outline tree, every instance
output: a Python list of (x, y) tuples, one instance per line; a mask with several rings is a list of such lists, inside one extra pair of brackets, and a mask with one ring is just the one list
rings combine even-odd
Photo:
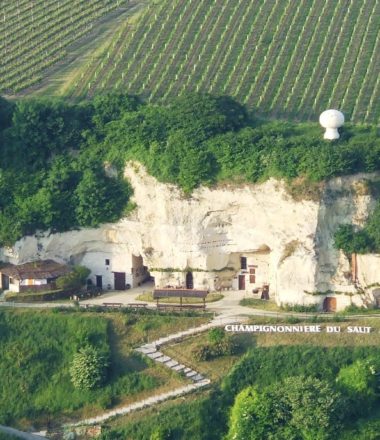
[(112, 178), (107, 177), (104, 172), (100, 167), (96, 167), (86, 169), (75, 191), (76, 201), (77, 205), (75, 210), (78, 223), (81, 226), (86, 226), (95, 227), (102, 223), (115, 221), (120, 217), (128, 202), (131, 191), (129, 185), (125, 182)]
[(67, 274), (62, 276), (57, 279), (56, 284), (59, 289), (78, 289), (86, 283), (86, 280), (89, 275), (91, 271), (87, 268), (83, 266), (75, 266), (72, 271)]
[(115, 121), (121, 118), (124, 113), (135, 111), (139, 108), (140, 103), (137, 97), (115, 92), (109, 92), (105, 94), (95, 96), (92, 103), (94, 109), (93, 122), (98, 130), (102, 131), (108, 122)]
[(341, 394), (333, 389), (328, 382), (311, 377), (299, 376), (288, 378), (284, 380), (282, 390), (286, 404), (290, 406), (291, 417), (290, 424), (295, 430), (301, 434), (301, 438), (308, 440), (318, 440), (336, 438), (334, 435), (341, 426), (340, 422), (343, 414), (343, 400)]
[(258, 391), (253, 387), (249, 387), (240, 392), (237, 396), (231, 411), (228, 440), (262, 440), (267, 439), (288, 440), (293, 439), (318, 440), (333, 439), (340, 426), (340, 422), (342, 415), (342, 399), (340, 394), (334, 390), (327, 382), (311, 377), (300, 376), (287, 378), (280, 384), (276, 383)]
[(272, 438), (287, 440), (294, 438), (291, 433), (286, 427), (286, 424), (290, 418), (289, 409), (282, 398), (278, 387), (268, 387), (260, 392), (251, 386), (238, 393), (231, 411), (230, 420), (230, 427), (227, 438), (229, 440), (262, 440)]
[(69, 149), (77, 149), (81, 140), (81, 131), (84, 127), (84, 120), (81, 115), (82, 111), (82, 107), (68, 104), (64, 101), (59, 99), (42, 99), (18, 100), (13, 116), (11, 131), (11, 139), (8, 143), (7, 151), (10, 164), (18, 169), (22, 166), (28, 167), (28, 171), (46, 167), (49, 159), (53, 154), (63, 153)]
[(71, 380), (75, 387), (79, 389), (88, 390), (98, 387), (103, 383), (106, 378), (107, 368), (109, 364), (107, 356), (103, 354), (93, 346), (87, 345), (79, 350), (79, 352), (75, 354), (70, 369)]
[(369, 407), (372, 405), (379, 396), (380, 388), (379, 374), (380, 368), (379, 362), (372, 359), (363, 360), (359, 359), (351, 365), (341, 368), (337, 377), (337, 384), (344, 393), (348, 396), (350, 404), (349, 406), (352, 410), (353, 413), (358, 413), (367, 412)]

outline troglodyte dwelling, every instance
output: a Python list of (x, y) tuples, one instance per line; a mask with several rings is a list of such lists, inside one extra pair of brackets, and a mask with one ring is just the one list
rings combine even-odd
[(7, 264), (0, 268), (0, 288), (3, 290), (9, 290), (14, 292), (39, 291), (52, 290), (56, 288), (55, 282), (57, 278), (72, 271), (70, 267), (64, 264), (60, 264), (52, 260), (40, 260), (19, 265)]
[[(340, 224), (364, 225), (376, 199), (366, 190), (369, 180), (379, 178), (378, 174), (360, 174), (330, 179), (316, 199), (293, 199), (282, 182), (271, 179), (263, 183), (195, 189), (191, 197), (185, 197), (177, 187), (159, 182), (137, 163), (126, 165), (124, 174), (133, 187), (136, 208), (129, 216), (111, 224), (105, 224), (98, 227), (53, 234), (48, 232), (25, 237), (9, 248), (0, 248), (0, 261), (21, 264), (38, 259), (51, 260), (72, 265), (81, 265), (90, 269), (91, 284), (102, 288), (122, 290), (137, 286), (152, 276), (156, 290), (168, 288), (210, 290), (241, 290), (256, 298), (273, 299), (279, 304), (315, 305), (327, 311), (340, 310), (351, 304), (362, 305), (379, 304), (380, 254), (348, 256), (334, 247), (333, 236)], [(12, 278), (20, 286), (51, 282), (58, 273), (45, 271), (44, 276), (35, 273), (17, 278), (15, 269), (5, 269), (3, 283)]]

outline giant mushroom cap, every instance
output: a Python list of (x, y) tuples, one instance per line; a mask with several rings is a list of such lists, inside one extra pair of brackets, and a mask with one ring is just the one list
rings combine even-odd
[(335, 129), (340, 127), (344, 124), (345, 120), (344, 115), (343, 113), (337, 110), (333, 109), (329, 109), (321, 113), (319, 120), (321, 126), (325, 128), (331, 128)]

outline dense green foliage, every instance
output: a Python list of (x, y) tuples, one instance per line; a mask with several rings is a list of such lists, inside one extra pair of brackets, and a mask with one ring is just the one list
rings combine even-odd
[(96, 388), (102, 385), (106, 378), (107, 368), (109, 366), (109, 362), (107, 354), (104, 354), (95, 347), (91, 345), (87, 345), (83, 347), (74, 355), (72, 363), (70, 366), (70, 373), (73, 386), (79, 389), (88, 390)]
[(9, 434), (3, 433), (5, 432), (0, 431), (0, 440), (16, 440), (20, 437), (13, 436)]
[(259, 440), (275, 438), (279, 440), (294, 440), (298, 439), (319, 440), (330, 438), (335, 438), (342, 427), (341, 420), (345, 404), (343, 397), (339, 392), (335, 392), (328, 382), (311, 377), (297, 376), (286, 378), (281, 384), (275, 383), (259, 392), (252, 386), (246, 388), (237, 395), (231, 411), (228, 440)]
[(200, 344), (195, 347), (192, 351), (192, 355), (196, 361), (206, 361), (222, 356), (230, 356), (238, 353), (240, 347), (233, 336), (227, 334), (223, 329), (218, 327), (218, 328), (211, 329), (208, 333), (208, 343)]
[[(71, 312), (61, 313), (34, 311), (20, 312), (0, 309), (0, 372), (1, 376), (0, 399), (0, 424), (9, 424), (22, 418), (36, 419), (43, 417), (47, 419), (89, 405), (105, 408), (109, 406), (120, 397), (152, 388), (157, 385), (157, 380), (142, 371), (138, 372), (122, 368), (115, 364), (114, 353), (110, 351), (109, 335), (110, 329), (108, 320), (98, 315), (91, 316)], [(76, 389), (71, 382), (69, 369), (77, 352), (90, 345), (107, 358), (111, 355), (110, 362), (109, 378), (103, 387), (95, 390)], [(144, 362), (140, 360), (139, 365), (144, 367)]]
[(375, 252), (380, 253), (380, 202), (378, 202), (374, 210), (371, 214), (364, 228), (356, 230), (353, 225), (345, 224), (340, 226), (334, 235), (335, 247), (344, 251), (348, 255), (354, 253), (358, 253), (362, 254)]
[[(310, 183), (353, 172), (380, 170), (380, 141), (377, 127), (346, 127), (340, 140), (336, 142), (323, 141), (319, 126), (308, 124), (298, 125), (282, 122), (260, 122), (249, 117), (245, 108), (229, 98), (195, 94), (178, 97), (166, 106), (141, 104), (136, 98), (118, 94), (109, 94), (94, 98), (92, 102), (75, 104), (59, 100), (34, 99), (20, 101), (13, 106), (1, 99), (0, 110), (5, 116), (0, 138), (0, 244), (11, 244), (20, 237), (42, 230), (63, 231), (83, 226), (94, 227), (101, 223), (116, 221), (125, 211), (131, 191), (121, 172), (126, 160), (137, 160), (144, 164), (150, 173), (161, 181), (177, 184), (188, 194), (200, 184), (211, 184), (222, 181), (259, 182), (271, 177), (302, 182), (304, 189), (308, 189)], [(120, 177), (110, 177), (105, 170), (111, 164), (118, 168)], [(379, 227), (368, 225), (371, 234), (377, 237)]]
[(114, 221), (120, 217), (130, 196), (131, 191), (127, 183), (121, 179), (108, 177), (105, 172), (102, 158), (90, 153), (86, 148), (87, 143), (86, 136), (95, 125), (92, 121), (94, 114), (93, 107), (87, 104), (74, 105), (58, 100), (28, 100), (17, 102), (13, 110), (12, 119), (9, 114), (12, 109), (5, 101), (0, 101), (0, 114), (2, 109), (8, 113), (7, 125), (0, 133), (0, 244), (11, 244), (24, 235), (32, 234), (38, 229), (50, 229), (54, 232), (63, 231), (81, 226), (96, 226), (103, 222)]
[(60, 277), (56, 280), (56, 284), (58, 288), (66, 290), (71, 289), (77, 289), (83, 286), (86, 282), (87, 278), (90, 274), (90, 270), (83, 266), (74, 266), (73, 270), (67, 274)]
[[(220, 440), (230, 433), (229, 437), (247, 439), (309, 440), (341, 438), (345, 440), (375, 440), (378, 435), (379, 392), (379, 363), (380, 349), (376, 347), (336, 347), (328, 348), (308, 346), (277, 346), (254, 348), (241, 359), (219, 385), (206, 397), (199, 398), (189, 403), (169, 405), (156, 414), (138, 421), (127, 422), (125, 426), (107, 431), (102, 435), (102, 440), (117, 440), (127, 438), (150, 440), (159, 425), (163, 431), (164, 438), (170, 440)], [(240, 437), (234, 437), (237, 425), (248, 430)], [(362, 403), (371, 395), (370, 405)], [(255, 420), (253, 426), (248, 424)]]
[(126, 90), (155, 102), (169, 99), (185, 92), (195, 91), (230, 95), (259, 112), (276, 117), (317, 120), (319, 113), (328, 108), (341, 108), (351, 121), (378, 123), (380, 115), (379, 96), (380, 91), (378, 57), (378, 6), (374, 0), (322, 2), (311, 0), (297, 2), (286, 0), (280, 2), (257, 0), (224, 0), (222, 4), (216, 0), (161, 0), (148, 3), (137, 24), (121, 21), (112, 39), (99, 56), (95, 56), (72, 80), (71, 95), (76, 96), (91, 96), (98, 91), (106, 89)]

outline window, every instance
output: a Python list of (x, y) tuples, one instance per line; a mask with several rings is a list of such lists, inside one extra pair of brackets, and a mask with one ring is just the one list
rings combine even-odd
[(247, 258), (245, 257), (241, 257), (240, 259), (241, 265), (241, 269), (247, 269)]
[(254, 274), (253, 276), (251, 273), (250, 278), (250, 284), (254, 284), (256, 282), (256, 278)]
[(110, 265), (110, 260), (109, 259), (105, 259), (105, 265), (108, 266)]

